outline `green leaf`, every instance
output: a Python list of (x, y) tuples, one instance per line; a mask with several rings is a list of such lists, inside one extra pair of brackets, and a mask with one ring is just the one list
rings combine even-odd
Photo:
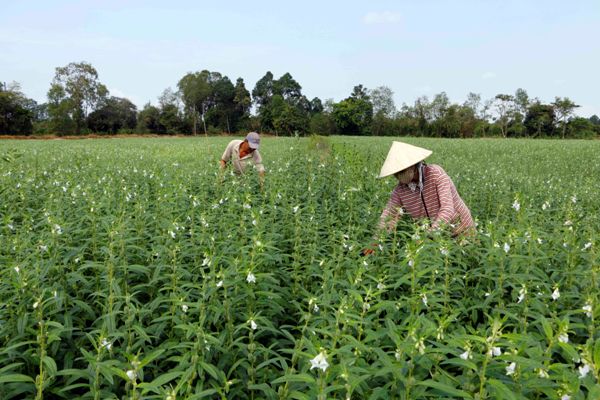
[(57, 373), (57, 367), (56, 362), (52, 358), (48, 356), (44, 356), (42, 360), (42, 362), (46, 367), (50, 376), (55, 376)]
[(490, 389), (490, 392), (494, 394), (496, 399), (501, 400), (517, 400), (512, 390), (500, 381), (492, 378), (491, 378), (486, 381)]
[(0, 376), (0, 383), (9, 383), (22, 382), (26, 382), (35, 383), (35, 380), (29, 376), (21, 374), (10, 374), (6, 375)]
[(541, 320), (542, 327), (548, 341), (549, 342), (551, 342), (553, 337), (553, 334), (552, 329), (549, 323), (546, 318), (542, 317)]
[(174, 371), (176, 372), (171, 372), (161, 375), (155, 379), (151, 382), (147, 383), (145, 382), (138, 385), (139, 387), (148, 391), (153, 391), (158, 394), (160, 387), (174, 379), (182, 375), (183, 375), (183, 371)]
[(314, 384), (316, 381), (314, 377), (310, 375), (305, 373), (300, 373), (302, 374), (295, 374), (285, 375), (276, 379), (272, 381), (272, 384), (287, 383), (299, 382), (304, 383)]
[(446, 384), (432, 380), (425, 380), (427, 381), (418, 382), (417, 385), (432, 388), (442, 392), (456, 397), (460, 397), (466, 399), (472, 399), (472, 396), (468, 393), (462, 390), (457, 389)]

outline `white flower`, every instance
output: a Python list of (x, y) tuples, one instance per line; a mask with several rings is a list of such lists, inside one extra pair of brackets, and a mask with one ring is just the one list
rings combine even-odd
[(440, 250), (440, 251), (442, 255), (447, 257), (449, 254), (449, 253), (448, 249), (447, 249), (443, 247)]
[(47, 252), (48, 248), (46, 245), (40, 245), (39, 248), (40, 250), (45, 252), (46, 250)]
[(15, 269), (13, 270), (15, 270), (17, 274), (20, 272), (20, 268), (17, 266), (13, 268)]
[(591, 370), (590, 366), (586, 363), (584, 362), (583, 366), (578, 367), (579, 377), (581, 379), (585, 378)]
[(415, 349), (416, 347), (418, 351), (421, 355), (423, 355), (425, 351), (425, 347), (424, 340), (423, 338), (420, 338), (415, 345)]
[(566, 343), (570, 342), (569, 341), (569, 337), (567, 333), (561, 333), (558, 337), (559, 342)]
[(537, 240), (538, 244), (542, 244), (543, 242), (544, 241), (540, 238), (537, 238)]
[(421, 293), (421, 297), (423, 304), (427, 307), (428, 305), (428, 299), (426, 294), (424, 292), (422, 295)]
[(381, 282), (379, 282), (377, 286), (377, 289), (381, 290), (385, 289), (385, 285)]
[(244, 203), (243, 206), (244, 209), (251, 209), (251, 205), (250, 204)]
[(550, 205), (548, 201), (544, 202), (542, 206), (542, 210), (544, 210), (545, 211), (548, 207), (549, 209)]
[(319, 310), (319, 308), (317, 304), (315, 304), (313, 308), (313, 310), (316, 314)]
[(126, 373), (127, 377), (132, 381), (135, 381), (137, 377), (137, 373), (133, 370), (128, 370)]
[(572, 221), (570, 220), (566, 220), (564, 223), (565, 226), (572, 226)]
[(590, 318), (592, 317), (592, 305), (588, 302), (583, 308), (582, 306), (582, 310), (585, 311), (587, 317)]
[(472, 359), (472, 356), (470, 350), (467, 350), (461, 354), (460, 355), (459, 357), (464, 360)]
[(293, 206), (293, 212), (296, 213), (298, 212), (299, 206), (295, 206), (294, 208)]
[(317, 355), (317, 356), (310, 360), (311, 364), (311, 366), (310, 370), (311, 370), (315, 368), (321, 369), (324, 373), (329, 366), (329, 365), (325, 354), (323, 350), (322, 352)]
[(489, 291), (488, 293), (487, 291), (484, 295), (485, 297), (489, 297), (490, 295)]
[(561, 400), (571, 400), (571, 396), (567, 394), (565, 394), (561, 396)]
[(560, 293), (558, 287), (556, 287), (553, 292), (551, 296), (554, 301), (558, 299), (559, 297), (560, 299)]
[(211, 262), (211, 260), (207, 257), (206, 256), (203, 260), (202, 266), (210, 266)]
[(588, 250), (592, 245), (592, 244), (593, 243), (590, 242), (586, 243), (582, 249), (582, 251)]
[(519, 204), (518, 200), (515, 200), (512, 206), (513, 209), (518, 212), (520, 209), (520, 202)]
[(514, 374), (515, 372), (516, 367), (516, 363), (515, 362), (511, 362), (509, 366), (506, 367), (506, 375), (509, 376)]
[(33, 305), (33, 309), (36, 309), (39, 305), (39, 301), (36, 301)]
[(487, 355), (491, 357), (496, 356), (500, 356), (502, 353), (501, 348), (499, 347), (491, 347), (488, 351)]
[(397, 361), (400, 361), (402, 357), (402, 355), (399, 349), (398, 348), (395, 352), (395, 357)]
[(527, 293), (527, 290), (525, 286), (524, 286), (520, 289), (518, 299), (518, 303), (521, 303), (524, 299)]
[(254, 283), (256, 282), (256, 278), (254, 274), (251, 271), (247, 276), (246, 280), (247, 280), (248, 283)]
[(181, 307), (183, 312), (186, 313), (187, 313), (188, 309), (189, 309), (188, 305), (184, 304)]
[(168, 233), (173, 239), (175, 239), (176, 235), (174, 231), (169, 230)]
[(111, 344), (106, 338), (103, 338), (101, 344), (101, 348), (107, 348), (105, 349), (110, 350), (112, 346), (112, 342)]
[(538, 376), (543, 379), (545, 379), (549, 378), (549, 375), (545, 369), (540, 368), (538, 372)]
[(14, 230), (14, 226), (12, 224), (8, 224), (7, 226), (10, 230)]
[(575, 195), (571, 197), (572, 204), (573, 203), (575, 204), (577, 202), (577, 198)]
[(508, 243), (504, 243), (504, 247), (503, 247), (505, 252), (508, 253), (510, 249), (510, 245)]
[(216, 287), (219, 288), (223, 286), (223, 280), (219, 280), (221, 281), (217, 282)]
[(250, 322), (250, 325), (252, 330), (256, 330), (258, 326), (257, 326), (256, 322), (252, 319), (248, 322)]

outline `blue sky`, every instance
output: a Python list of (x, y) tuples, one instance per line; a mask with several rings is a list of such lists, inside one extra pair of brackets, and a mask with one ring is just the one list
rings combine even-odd
[(384, 85), (392, 89), (397, 108), (403, 103), (412, 104), (417, 97), (445, 91), (453, 102), (463, 102), (469, 92), (480, 93), (484, 99), (523, 88), (532, 96), (549, 103), (555, 96), (568, 97), (581, 106), (577, 113), (586, 117), (600, 112), (600, 0), (557, 1), (553, 0), (493, 0), (317, 1), (307, 0), (298, 2), (264, 1), (52, 1), (4, 1), (0, 15), (0, 81), (20, 83), (25, 94), (40, 102), (44, 102), (56, 68), (72, 62), (88, 61), (97, 69), (100, 81), (108, 87), (112, 95), (127, 97), (140, 107), (147, 102), (157, 103), (157, 97), (168, 87), (175, 88), (178, 80), (187, 72), (203, 70), (217, 71), (233, 80), (242, 77), (250, 91), (267, 70), (277, 78), (288, 71), (300, 83), (306, 96), (339, 101), (348, 96), (355, 85), (361, 84), (370, 89)]

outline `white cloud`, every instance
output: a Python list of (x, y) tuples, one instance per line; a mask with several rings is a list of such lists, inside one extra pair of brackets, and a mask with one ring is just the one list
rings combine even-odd
[(399, 13), (388, 11), (384, 11), (380, 12), (368, 12), (363, 18), (363, 22), (368, 25), (373, 24), (393, 24), (397, 23), (401, 21), (401, 16)]
[(488, 71), (489, 72), (485, 72), (482, 76), (482, 79), (492, 79), (496, 77), (497, 76), (496, 73)]

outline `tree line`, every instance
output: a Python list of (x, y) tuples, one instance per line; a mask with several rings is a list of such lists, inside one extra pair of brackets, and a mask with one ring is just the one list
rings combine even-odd
[(412, 105), (404, 104), (398, 109), (394, 103), (392, 90), (384, 85), (370, 90), (358, 84), (346, 99), (336, 102), (331, 99), (323, 101), (317, 97), (310, 99), (303, 94), (301, 85), (288, 72), (277, 78), (269, 71), (258, 81), (250, 93), (241, 77), (234, 83), (222, 73), (205, 70), (187, 73), (178, 81), (176, 89), (166, 88), (159, 97), (157, 106), (148, 103), (140, 110), (128, 99), (110, 95), (106, 86), (100, 82), (96, 69), (90, 63), (80, 62), (57, 68), (47, 94), (47, 102), (40, 104), (24, 95), (18, 83), (0, 83), (0, 135), (50, 134), (54, 135), (111, 134), (214, 134), (253, 131), (288, 136), (314, 134), (324, 135), (421, 136), (455, 138), (488, 137), (531, 137), (585, 138), (600, 136), (600, 118), (595, 115), (589, 118), (577, 117), (574, 113), (578, 105), (567, 97), (556, 97), (552, 103), (545, 103), (536, 98), (531, 98), (524, 89), (517, 89), (514, 94), (499, 94), (485, 101), (479, 94), (469, 93), (464, 103), (452, 103), (444, 91), (430, 98), (426, 96), (418, 97)]

